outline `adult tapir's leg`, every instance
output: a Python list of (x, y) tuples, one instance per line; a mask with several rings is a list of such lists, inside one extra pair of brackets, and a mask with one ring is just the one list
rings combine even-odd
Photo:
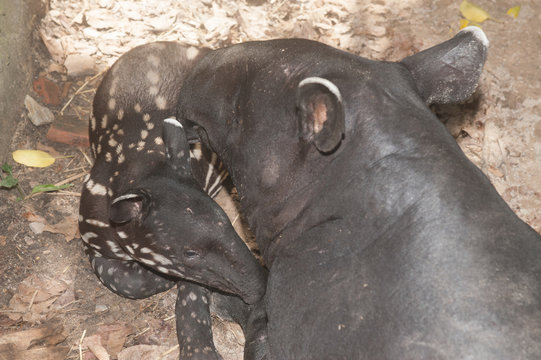
[(253, 305), (246, 305), (239, 297), (216, 292), (212, 292), (212, 310), (222, 317), (233, 321), (239, 323), (243, 330), (245, 338), (244, 360), (265, 360), (269, 358), (269, 353), (267, 333), (267, 317), (264, 299)]
[(264, 300), (250, 306), (251, 310), (245, 326), (244, 325), (245, 340), (246, 338), (244, 358), (247, 360), (266, 360), (270, 358), (267, 331), (267, 314)]

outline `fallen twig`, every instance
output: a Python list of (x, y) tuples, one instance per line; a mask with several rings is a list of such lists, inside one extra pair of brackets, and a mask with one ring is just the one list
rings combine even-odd
[(87, 171), (80, 173), (67, 178), (59, 182), (54, 184), (54, 186), (59, 186), (63, 185), (72, 181), (80, 178), (83, 177), (89, 173), (85, 172)]
[(86, 328), (83, 332), (79, 342), (79, 354), (80, 360), (83, 360), (82, 343), (84, 338), (86, 334)]
[(178, 344), (174, 346), (173, 347), (166, 351), (161, 354), (160, 355), (160, 359), (166, 356), (171, 353), (177, 349), (179, 349), (179, 344)]
[(106, 69), (85, 81), (82, 86), (77, 89), (77, 90), (66, 103), (60, 111), (60, 115), (63, 115), (63, 113), (66, 109), (71, 103), (77, 95), (81, 93), (83, 90), (89, 83), (105, 73), (108, 70)]
[(32, 306), (33, 306), (34, 301), (36, 296), (37, 296), (38, 290), (35, 290), (35, 291), (30, 301), (27, 311), (30, 311)]
[[(65, 191), (58, 191), (54, 192), (41, 192), (41, 194), (45, 194), (55, 196), (73, 196), (80, 197), (81, 195), (80, 193)], [(36, 193), (37, 194), (32, 194), (34, 195), (38, 194)]]
[(80, 152), (81, 152), (86, 160), (89, 164), (91, 166), (93, 165), (92, 161), (89, 159), (87, 154), (83, 151), (81, 147), (79, 147)]

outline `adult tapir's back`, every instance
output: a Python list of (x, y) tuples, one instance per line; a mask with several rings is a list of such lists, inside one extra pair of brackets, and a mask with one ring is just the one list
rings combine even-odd
[(480, 30), (467, 29), (451, 40), (398, 63), (371, 62), (310, 41), (286, 40), (243, 44), (209, 54), (199, 62), (187, 80), (179, 109), (186, 119), (205, 127), (214, 149), (221, 155), (238, 189), (242, 204), (270, 270), (267, 292), (268, 330), (271, 359), (541, 359), (541, 237), (514, 215), (481, 172), (464, 155), (426, 104), (464, 101), (474, 90), (485, 59), (488, 42)]

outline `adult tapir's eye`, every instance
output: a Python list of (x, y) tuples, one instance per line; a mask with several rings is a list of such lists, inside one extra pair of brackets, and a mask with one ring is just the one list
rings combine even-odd
[(194, 250), (187, 250), (184, 252), (184, 256), (188, 259), (195, 259), (200, 257), (200, 253)]

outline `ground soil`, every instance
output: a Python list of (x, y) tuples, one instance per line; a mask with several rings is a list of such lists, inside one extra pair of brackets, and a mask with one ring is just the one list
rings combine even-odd
[[(170, 0), (155, 2), (145, 0), (133, 1), (90, 0), (82, 2), (51, 0), (51, 9), (38, 30), (43, 43), (34, 50), (38, 72), (62, 85), (69, 81), (72, 89), (59, 106), (48, 106), (57, 116), (70, 98), (90, 77), (68, 77), (61, 66), (68, 54), (90, 55), (96, 63), (96, 73), (104, 69), (123, 53), (136, 45), (155, 40), (174, 40), (193, 45), (218, 47), (249, 40), (289, 37), (312, 38), (372, 59), (397, 60), (449, 38), (459, 30), (460, 1), (394, 0), (367, 1), (363, 0), (250, 1), (208, 0), (181, 2)], [(143, 344), (173, 348), (176, 343), (173, 314), (175, 291), (136, 301), (120, 298), (101, 285), (92, 272), (75, 231), (82, 177), (90, 168), (88, 149), (51, 142), (45, 138), (49, 126), (35, 127), (24, 113), (21, 117), (10, 150), (41, 148), (71, 157), (57, 160), (50, 168), (34, 169), (10, 162), (24, 192), (36, 184), (56, 183), (74, 176), (73, 187), (63, 192), (36, 195), (21, 201), (16, 190), (0, 190), (0, 334), (59, 322), (63, 329), (59, 347), (65, 347), (65, 355), (44, 358), (94, 359), (99, 351), (87, 343), (79, 346), (81, 337), (101, 336), (103, 348), (115, 359), (120, 349)], [(524, 0), (518, 17), (514, 19), (506, 14), (507, 9), (518, 4), (507, 1), (476, 0), (492, 17), (481, 25), (490, 40), (489, 55), (478, 90), (466, 104), (433, 108), (470, 159), (484, 171), (502, 196), (516, 213), (537, 231), (541, 233), (541, 64), (541, 1)], [(243, 337), (237, 326), (215, 318), (216, 341), (225, 359), (242, 359)], [(64, 112), (87, 121), (94, 90), (100, 81), (98, 76), (76, 96)], [(235, 204), (223, 193), (219, 202), (227, 207), (232, 220), (236, 218)], [(104, 339), (108, 333), (114, 333), (120, 346), (108, 343)], [(48, 226), (40, 234), (39, 223)], [(241, 231), (241, 221), (234, 224)], [(129, 358), (145, 358), (139, 354)], [(150, 354), (148, 359), (161, 358)]]

